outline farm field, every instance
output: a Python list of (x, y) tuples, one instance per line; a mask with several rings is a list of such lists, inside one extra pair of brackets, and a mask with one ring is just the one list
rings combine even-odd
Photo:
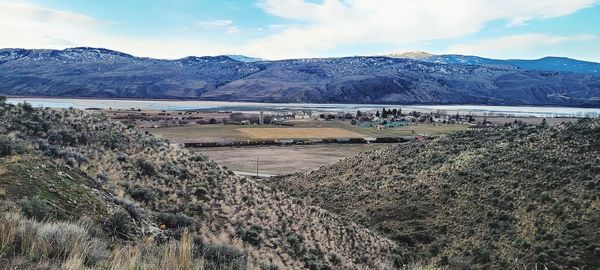
[[(283, 128), (286, 129), (297, 129), (292, 131), (300, 132), (310, 129), (323, 129), (312, 131), (319, 133), (336, 130), (341, 137), (386, 137), (409, 136), (416, 134), (421, 134), (436, 135), (459, 131), (467, 130), (469, 128), (465, 125), (435, 124), (421, 124), (414, 126), (399, 127), (379, 130), (372, 127), (367, 128), (351, 125), (349, 121), (315, 121), (302, 120), (288, 122), (295, 125), (293, 128)], [(175, 127), (149, 128), (145, 129), (151, 133), (170, 140), (175, 143), (190, 142), (210, 142), (222, 140), (242, 140), (255, 139), (249, 134), (271, 133), (271, 129), (281, 129), (281, 127), (265, 125), (261, 126), (246, 126), (217, 124), (215, 125), (194, 125)], [(299, 134), (292, 134), (290, 138), (315, 138), (313, 137), (303, 137)], [(241, 132), (240, 129), (247, 130), (247, 133)], [(255, 132), (254, 129), (262, 130)], [(328, 133), (327, 137), (332, 137)]]
[(155, 135), (168, 139), (172, 142), (178, 143), (187, 142), (210, 142), (222, 140), (239, 140), (250, 139), (245, 134), (241, 133), (237, 130), (240, 126), (217, 124), (213, 125), (195, 125), (175, 127), (155, 128), (145, 129)]
[(363, 134), (339, 128), (240, 128), (238, 131), (254, 139), (295, 139), (306, 138), (313, 139), (336, 138), (360, 138), (366, 136)]
[(197, 148), (191, 150), (205, 154), (212, 159), (234, 171), (249, 172), (253, 173), (256, 172), (256, 162), (258, 156), (259, 169), (259, 173), (277, 175), (308, 171), (322, 166), (331, 164), (340, 159), (352, 156), (361, 153), (389, 146), (391, 144), (375, 144), (353, 145), (331, 144), (323, 144), (321, 145), (303, 145), (281, 146), (250, 147), (206, 148)]

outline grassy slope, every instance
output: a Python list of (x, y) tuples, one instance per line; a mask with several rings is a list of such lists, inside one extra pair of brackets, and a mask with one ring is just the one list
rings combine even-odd
[(34, 155), (17, 156), (0, 158), (0, 188), (4, 189), (6, 199), (16, 201), (22, 198), (37, 196), (46, 201), (52, 206), (53, 215), (61, 219), (77, 219), (82, 216), (87, 216), (95, 218), (99, 221), (108, 214), (108, 206), (102, 195), (102, 191), (95, 189), (95, 182), (81, 172), (70, 167), (56, 164), (46, 157)]
[(600, 132), (600, 121), (589, 120), (557, 127), (538, 127), (491, 131), (469, 131), (442, 136), (431, 141), (394, 146), (343, 160), (333, 165), (316, 171), (273, 179), (268, 184), (387, 234), (391, 238), (409, 247), (413, 256), (427, 260), (431, 258), (441, 264), (449, 264), (454, 267), (486, 267), (501, 268), (530, 266), (536, 263), (547, 265), (551, 269), (573, 267), (592, 269), (600, 265)]
[[(102, 205), (115, 203), (129, 211), (134, 228), (128, 232), (130, 241), (136, 241), (154, 235), (156, 239), (179, 237), (184, 229), (192, 232), (197, 248), (212, 245), (230, 245), (242, 250), (248, 267), (257, 267), (264, 264), (284, 268), (311, 268), (316, 269), (339, 268), (347, 269), (368, 268), (385, 268), (393, 264), (397, 247), (392, 241), (319, 208), (308, 206), (268, 187), (233, 175), (205, 157), (171, 145), (167, 142), (133, 128), (109, 121), (102, 115), (73, 110), (34, 110), (26, 107), (0, 106), (0, 132), (8, 135), (15, 144), (26, 145), (28, 153), (2, 159), (3, 174), (0, 181), (10, 200), (17, 200), (26, 195), (40, 195), (48, 201), (74, 215), (92, 214), (98, 216), (100, 225), (109, 221), (93, 209), (103, 209)], [(102, 192), (87, 192), (89, 187), (95, 187)], [(167, 225), (164, 231), (157, 230), (160, 224)], [(18, 186), (27, 181), (27, 190)], [(86, 181), (93, 182), (84, 187)]]

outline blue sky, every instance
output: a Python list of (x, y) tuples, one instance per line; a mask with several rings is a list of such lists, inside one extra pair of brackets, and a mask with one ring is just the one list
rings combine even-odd
[(600, 62), (600, 6), (597, 0), (530, 0), (526, 2), (513, 0), (496, 1), (486, 0), (400, 0), (396, 1), (376, 0), (232, 0), (227, 1), (191, 0), (88, 0), (0, 0), (0, 47), (54, 48), (58, 49), (77, 46), (105, 47), (137, 55), (164, 58), (176, 58), (192, 55), (241, 54), (271, 59), (365, 55), (380, 55), (394, 52), (425, 51), (438, 54), (453, 53), (476, 55), (495, 58), (537, 58), (549, 55), (562, 56)]

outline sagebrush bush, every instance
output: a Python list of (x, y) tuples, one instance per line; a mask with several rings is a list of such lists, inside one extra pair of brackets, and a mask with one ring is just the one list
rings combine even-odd
[(13, 143), (12, 139), (5, 135), (0, 135), (0, 157), (5, 156), (11, 155), (13, 151)]
[(23, 213), (26, 217), (33, 218), (39, 220), (43, 220), (49, 218), (53, 216), (51, 209), (47, 202), (39, 196), (35, 196), (31, 197), (25, 197), (19, 201), (19, 204)]
[(147, 203), (155, 200), (156, 198), (156, 194), (152, 189), (139, 186), (135, 186), (128, 191), (130, 195), (134, 200), (143, 202)]
[(208, 244), (201, 248), (201, 253), (206, 261), (206, 265), (207, 269), (223, 269), (222, 267), (226, 267), (225, 269), (240, 270), (246, 269), (246, 256), (243, 251), (236, 248), (232, 246), (227, 245), (213, 244)]
[(176, 214), (168, 213), (160, 213), (157, 217), (158, 221), (162, 224), (166, 225), (167, 228), (178, 228), (176, 229), (187, 227), (196, 226), (197, 222), (192, 218), (183, 213), (174, 213)]
[(242, 240), (256, 246), (260, 245), (261, 241), (261, 237), (262, 229), (259, 225), (254, 224), (247, 228), (242, 228), (238, 229), (238, 234)]
[(157, 170), (155, 165), (154, 164), (154, 163), (143, 157), (141, 157), (137, 159), (137, 164), (139, 167), (143, 175), (152, 176), (158, 175), (157, 174)]
[(112, 213), (104, 223), (105, 229), (112, 235), (121, 238), (125, 238), (125, 239), (129, 238), (132, 231), (133, 227), (132, 219), (128, 213), (124, 211), (117, 211)]
[(1, 134), (0, 137), (0, 157), (6, 156), (10, 155), (14, 153), (18, 154), (22, 154), (26, 152), (27, 148), (23, 143), (13, 139), (7, 135)]

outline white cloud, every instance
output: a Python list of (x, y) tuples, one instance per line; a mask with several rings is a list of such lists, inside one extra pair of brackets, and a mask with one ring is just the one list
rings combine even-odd
[(212, 20), (210, 21), (201, 21), (197, 22), (197, 25), (202, 28), (206, 30), (224, 30), (226, 33), (231, 34), (237, 33), (241, 32), (241, 31), (238, 26), (236, 26), (232, 20)]
[(430, 40), (456, 38), (479, 32), (488, 21), (505, 20), (508, 25), (516, 25), (531, 21), (563, 16), (593, 5), (597, 0), (531, 0), (527, 1), (517, 0), (494, 1), (490, 0), (407, 0), (399, 1), (377, 0), (324, 0), (321, 4), (302, 0), (264, 0), (258, 5), (270, 14), (281, 17), (305, 22), (305, 26), (295, 26), (286, 28), (280, 33), (249, 43), (256, 51), (268, 46), (270, 56), (275, 58), (311, 56), (316, 51), (332, 49), (340, 45), (372, 43), (398, 45)]
[(50, 48), (69, 46), (73, 45), (75, 40), (81, 39), (88, 35), (87, 33), (89, 29), (95, 29), (112, 24), (109, 22), (98, 20), (85, 15), (63, 11), (47, 9), (42, 7), (23, 2), (11, 1), (0, 3), (0, 38), (0, 47), (34, 47), (43, 45)]
[(587, 41), (597, 38), (592, 35), (573, 35), (565, 36), (536, 33), (530, 33), (524, 34), (485, 39), (466, 44), (459, 44), (451, 46), (448, 50), (449, 53), (460, 54), (465, 54), (483, 56), (495, 58), (512, 57), (520, 57), (526, 54), (531, 54), (534, 49), (540, 57), (548, 55), (548, 50), (551, 46), (563, 43)]
[(197, 23), (200, 26), (207, 29), (211, 29), (224, 27), (228, 27), (234, 24), (232, 20), (213, 20), (211, 21), (201, 21)]
[[(120, 27), (118, 24), (97, 19), (86, 15), (58, 10), (49, 9), (41, 6), (21, 1), (3, 0), (0, 4), (0, 48), (39, 48), (60, 49), (79, 46), (102, 47), (121, 51), (140, 56), (147, 56), (161, 58), (177, 58), (192, 55), (214, 55), (235, 52), (235, 48), (230, 45), (213, 43), (209, 41), (185, 37), (171, 36), (164, 36), (156, 38), (150, 37), (132, 37), (115, 35), (110, 33), (110, 27)], [(224, 26), (226, 32), (235, 32), (234, 22), (225, 21), (213, 22), (212, 26)]]

